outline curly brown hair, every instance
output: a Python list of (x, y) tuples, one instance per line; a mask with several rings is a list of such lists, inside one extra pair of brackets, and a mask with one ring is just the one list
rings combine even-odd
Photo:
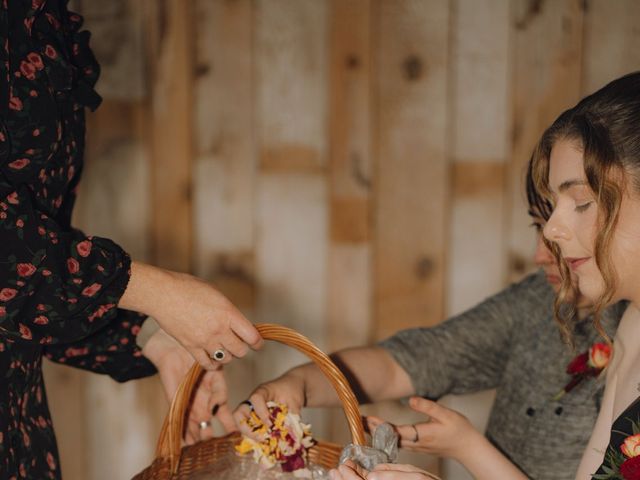
[[(593, 305), (594, 323), (599, 333), (610, 343), (609, 338), (604, 331), (600, 322), (603, 309), (611, 302), (617, 288), (618, 278), (610, 256), (610, 247), (617, 223), (625, 184), (640, 192), (640, 72), (634, 72), (613, 81), (561, 114), (543, 134), (534, 151), (531, 167), (534, 185), (539, 193), (553, 204), (553, 199), (548, 185), (549, 163), (551, 151), (557, 141), (570, 141), (579, 147), (583, 154), (585, 175), (588, 185), (594, 194), (598, 209), (598, 228), (594, 248), (596, 264), (603, 278), (605, 288)], [(561, 271), (562, 284), (555, 302), (555, 316), (560, 325), (564, 339), (570, 343), (575, 316), (577, 295), (572, 284), (569, 268), (562, 258), (557, 245), (544, 239), (555, 256)]]

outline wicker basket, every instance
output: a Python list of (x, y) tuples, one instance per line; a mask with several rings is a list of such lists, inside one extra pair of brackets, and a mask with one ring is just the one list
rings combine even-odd
[[(160, 434), (156, 451), (156, 458), (150, 466), (136, 476), (132, 480), (179, 480), (188, 479), (206, 472), (211, 472), (216, 463), (227, 456), (241, 439), (237, 433), (218, 438), (214, 438), (181, 448), (181, 441), (187, 409), (194, 389), (203, 371), (197, 362), (191, 369), (176, 392)], [(334, 387), (342, 403), (354, 444), (365, 445), (365, 438), (358, 403), (345, 377), (329, 358), (304, 336), (286, 327), (268, 324), (260, 324), (256, 326), (264, 339), (276, 341), (297, 349), (309, 357), (322, 371)], [(340, 445), (320, 441), (308, 451), (311, 462), (329, 468), (336, 467), (342, 449)]]

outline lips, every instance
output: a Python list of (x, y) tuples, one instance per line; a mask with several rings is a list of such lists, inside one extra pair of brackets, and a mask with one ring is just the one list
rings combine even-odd
[(582, 257), (580, 258), (566, 257), (565, 260), (571, 269), (573, 272), (583, 264), (588, 261), (591, 257)]

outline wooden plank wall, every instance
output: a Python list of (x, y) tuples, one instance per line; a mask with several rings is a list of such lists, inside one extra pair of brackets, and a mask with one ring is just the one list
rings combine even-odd
[[(510, 115), (509, 60), (509, 4), (502, 0), (460, 0), (453, 5), (451, 29), (452, 47), (450, 70), (452, 89), (449, 116), (450, 139), (449, 148), (449, 166), (451, 170), (451, 206), (449, 222), (450, 240), (448, 254), (446, 293), (446, 308), (449, 314), (459, 313), (502, 288), (507, 270), (505, 250), (506, 244), (503, 233), (507, 207), (504, 193), (507, 162), (509, 147), (508, 133)], [(478, 428), (484, 428), (486, 420), (486, 405), (492, 401), (493, 392), (483, 392), (466, 397), (453, 397), (446, 399), (447, 406), (463, 411)], [(453, 461), (443, 464), (443, 473), (446, 478), (464, 478), (466, 471)]]
[[(522, 185), (523, 169), (536, 138), (559, 111), (615, 76), (640, 67), (640, 8), (634, 0), (325, 0), (115, 0), (108, 2), (77, 0), (71, 4), (85, 15), (103, 71), (99, 89), (105, 100), (98, 112), (90, 115), (86, 170), (75, 222), (89, 233), (115, 238), (138, 259), (197, 274), (218, 285), (252, 320), (282, 323), (305, 333), (326, 350), (373, 342), (401, 328), (433, 324), (476, 303), (532, 268), (533, 233), (527, 226)], [(128, 478), (150, 461), (166, 403), (157, 378), (119, 385), (106, 378), (46, 364), (47, 384), (66, 480)], [(304, 359), (282, 346), (270, 345), (264, 350), (228, 367), (232, 401), (241, 401), (254, 385)], [(319, 437), (343, 442), (348, 439), (340, 412), (308, 412)], [(482, 429), (491, 393), (445, 401), (466, 413)], [(415, 456), (403, 458), (439, 471), (448, 480), (468, 478), (459, 466)], [(402, 422), (418, 420), (395, 402), (367, 409)]]

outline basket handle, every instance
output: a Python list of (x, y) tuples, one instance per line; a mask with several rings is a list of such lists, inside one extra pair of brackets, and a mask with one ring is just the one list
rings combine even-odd
[[(365, 439), (358, 402), (348, 382), (342, 373), (329, 357), (304, 336), (289, 328), (273, 324), (257, 324), (256, 328), (264, 339), (279, 342), (296, 349), (310, 358), (321, 370), (333, 386), (341, 401), (349, 426), (353, 443), (359, 445), (365, 445)], [(169, 457), (172, 473), (176, 473), (179, 465), (181, 450), (181, 438), (185, 420), (185, 414), (194, 389), (203, 371), (199, 364), (195, 363), (191, 368), (177, 390), (171, 403), (169, 411), (164, 421), (156, 449), (156, 458)]]

